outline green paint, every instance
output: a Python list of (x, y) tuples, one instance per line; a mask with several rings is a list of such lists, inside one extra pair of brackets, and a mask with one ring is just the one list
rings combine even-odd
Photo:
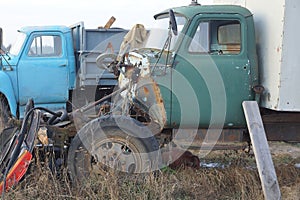
[[(237, 6), (186, 6), (188, 7), (173, 8), (175, 13), (185, 16), (188, 20), (184, 27), (175, 47), (175, 56), (171, 58), (172, 68), (167, 69), (162, 73), (154, 78), (165, 86), (160, 86), (166, 110), (168, 121), (167, 126), (176, 127), (180, 124), (181, 127), (201, 127), (206, 128), (210, 125), (224, 123), (224, 127), (245, 127), (245, 121), (242, 109), (242, 101), (247, 100), (254, 100), (255, 96), (252, 87), (258, 83), (258, 75), (254, 28), (252, 15), (247, 9)], [(200, 23), (207, 27), (203, 29), (207, 36), (207, 40), (202, 41), (204, 48), (203, 52), (191, 50), (190, 45)], [(234, 27), (239, 27), (239, 33), (229, 29)], [(238, 37), (231, 38), (231, 36), (238, 33)], [(226, 28), (220, 26), (233, 25)], [(236, 49), (237, 45), (241, 48)], [(220, 31), (225, 29), (225, 32)]]

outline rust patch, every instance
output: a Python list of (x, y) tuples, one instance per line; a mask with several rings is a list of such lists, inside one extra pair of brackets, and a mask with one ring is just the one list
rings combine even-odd
[(140, 78), (142, 77), (140, 77), (137, 84), (136, 95), (136, 100), (138, 100), (137, 107), (140, 109), (144, 110), (151, 118), (151, 123), (153, 122), (159, 125), (159, 132), (162, 130), (165, 124), (166, 120), (166, 114), (164, 106), (164, 103), (161, 95), (160, 90), (157, 84), (152, 78), (148, 77)]
[(145, 96), (149, 96), (149, 89), (147, 87), (143, 87)]
[(277, 47), (277, 52), (279, 53), (281, 48), (279, 47)]

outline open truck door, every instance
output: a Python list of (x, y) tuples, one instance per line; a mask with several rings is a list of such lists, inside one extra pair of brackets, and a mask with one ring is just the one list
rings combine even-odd
[(27, 112), (25, 113), (25, 117), (23, 121), (22, 125), (20, 129), (13, 127), (7, 128), (1, 133), (0, 142), (0, 194), (2, 194), (21, 180), (26, 173), (32, 158), (32, 155), (34, 146), (34, 142), (36, 138), (39, 127), (40, 120), (41, 116), (39, 111), (33, 109), (33, 102), (30, 100), (26, 107)]

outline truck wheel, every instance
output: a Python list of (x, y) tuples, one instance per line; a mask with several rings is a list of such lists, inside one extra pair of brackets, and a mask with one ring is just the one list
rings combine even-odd
[[(104, 174), (110, 169), (128, 173), (141, 173), (156, 170), (160, 163), (159, 145), (154, 136), (150, 136), (147, 134), (152, 134), (149, 129), (133, 119), (120, 116), (121, 117), (114, 117), (110, 116), (94, 120), (82, 128), (74, 138), (69, 149), (68, 156), (68, 167), (72, 180), (76, 182), (83, 182), (87, 177)], [(144, 135), (145, 135), (146, 132), (147, 137), (138, 137)]]
[(6, 100), (6, 99), (0, 97), (1, 98), (0, 101), (0, 135), (4, 129), (8, 127), (9, 127), (9, 122), (11, 118), (11, 114), (10, 113), (8, 104)]

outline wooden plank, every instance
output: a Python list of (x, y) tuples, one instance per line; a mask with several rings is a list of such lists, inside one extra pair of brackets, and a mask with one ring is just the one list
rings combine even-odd
[(105, 25), (104, 27), (105, 29), (109, 29), (115, 21), (116, 19), (113, 15)]
[(260, 114), (258, 105), (256, 101), (243, 101), (243, 107), (251, 140), (256, 161), (262, 185), (264, 195), (266, 200), (274, 200), (281, 199), (281, 195), (278, 182), (270, 151), (262, 121)]

